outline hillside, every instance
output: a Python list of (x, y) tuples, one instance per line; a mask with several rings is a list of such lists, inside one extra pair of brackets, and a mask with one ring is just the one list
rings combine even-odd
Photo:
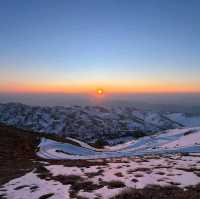
[(42, 160), (36, 155), (37, 149), (38, 151), (38, 146), (42, 139), (46, 138), (47, 139), (52, 139), (55, 141), (61, 141), (69, 143), (74, 144), (73, 141), (61, 138), (55, 135), (50, 135), (42, 133), (38, 133), (24, 130), (4, 125), (5, 124), (0, 124), (0, 185), (15, 177), (23, 175), (34, 168), (39, 164), (36, 161)]
[(39, 150), (37, 154), (41, 157), (47, 159), (96, 159), (101, 158), (124, 157), (140, 156), (149, 155), (167, 154), (182, 153), (191, 153), (200, 152), (200, 127), (194, 128), (188, 128), (169, 130), (152, 136), (148, 136), (122, 144), (117, 146), (101, 149), (97, 149), (77, 140), (73, 139), (75, 144), (67, 143), (63, 143), (48, 139), (42, 139), (42, 140), (39, 146)]
[(93, 106), (89, 107), (90, 106), (83, 107), (79, 106), (67, 107), (40, 107), (38, 106), (34, 107), (21, 104), (11, 103), (7, 104), (0, 104), (0, 122), (20, 128), (31, 130), (37, 132), (43, 132), (51, 134), (56, 134), (63, 137), (72, 137), (87, 142), (93, 142), (99, 138), (107, 141), (111, 143), (116, 143), (125, 140), (130, 140), (134, 137), (137, 137), (144, 134), (148, 135), (159, 131), (187, 126), (200, 126), (200, 117), (196, 116), (189, 116), (182, 114), (182, 120), (174, 116), (174, 114), (149, 111), (145, 111), (131, 107), (121, 107), (109, 108)]
[(3, 125), (0, 125), (0, 198), (15, 199), (42, 199), (46, 198), (59, 199), (84, 199), (102, 199), (118, 198), (143, 199), (158, 199), (162, 198), (175, 199), (199, 199), (200, 195), (200, 191), (199, 187), (200, 181), (200, 128), (185, 128), (165, 131), (153, 136), (138, 139), (119, 145), (106, 147), (103, 149), (97, 149), (77, 140), (69, 138), (65, 139), (52, 135), (41, 133), (27, 131)]
[(6, 126), (2, 124), (0, 124), (0, 177), (0, 185), (8, 181), (14, 177), (20, 176), (23, 175), (29, 171), (33, 169), (34, 165), (32, 161), (32, 159), (36, 159), (37, 157), (35, 153), (35, 152), (40, 141), (39, 137), (33, 133), (27, 132), (11, 127)]
[[(199, 190), (200, 178), (200, 127), (182, 127), (185, 125), (191, 126), (193, 121), (198, 125), (198, 116), (194, 116), (182, 114), (180, 120), (180, 114), (168, 113), (167, 114), (140, 110), (133, 108), (117, 108), (109, 109), (102, 107), (32, 107), (20, 104), (0, 104), (0, 111), (0, 132), (0, 198), (15, 199), (42, 199), (46, 198), (63, 199), (87, 199), (108, 199), (113, 198), (146, 199), (157, 198), (178, 199), (200, 199), (200, 194)], [(104, 139), (113, 145), (107, 145), (102, 148), (96, 148), (92, 145), (87, 144), (99, 138)], [(145, 137), (137, 138), (136, 133), (147, 132)], [(115, 145), (116, 141), (123, 141), (123, 143)], [(189, 123), (185, 123), (188, 117), (190, 119)], [(124, 138), (128, 138), (126, 143)]]

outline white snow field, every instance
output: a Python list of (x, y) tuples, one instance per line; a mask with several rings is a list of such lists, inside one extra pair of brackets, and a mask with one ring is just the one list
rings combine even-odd
[(166, 114), (167, 117), (173, 121), (177, 121), (176, 122), (188, 127), (192, 127), (197, 126), (199, 125), (200, 117), (199, 115), (193, 116), (187, 116), (186, 114), (182, 113), (173, 113), (169, 114)]
[[(53, 194), (47, 198), (56, 199), (68, 199), (81, 197), (91, 199), (99, 198), (102, 199), (109, 199), (128, 187), (139, 188), (143, 188), (149, 185), (171, 186), (171, 185), (183, 188), (194, 185), (194, 186), (200, 183), (200, 153), (196, 153), (189, 156), (181, 155), (182, 154), (163, 156), (146, 156), (142, 158), (140, 157), (129, 157), (109, 159), (107, 164), (103, 165), (86, 166), (84, 167), (48, 164), (44, 166), (50, 173), (53, 177), (46, 179), (40, 179), (34, 171), (27, 174), (19, 178), (12, 180), (3, 186), (0, 190), (0, 195), (3, 194), (10, 199), (37, 199), (47, 194)], [(74, 187), (70, 184), (62, 184), (62, 182), (57, 181), (53, 178), (58, 176), (68, 179), (71, 176), (77, 176), (81, 178), (83, 185), (81, 189), (76, 191), (76, 197), (70, 197), (70, 192)], [(109, 183), (114, 181), (121, 182), (123, 186), (121, 187), (110, 187)], [(98, 186), (96, 188), (87, 190), (84, 185), (89, 181), (92, 184)], [(103, 181), (106, 185), (99, 186)], [(103, 161), (102, 159), (97, 162)]]
[(59, 182), (56, 182), (52, 180), (44, 180), (39, 178), (35, 173), (31, 172), (19, 178), (12, 180), (5, 185), (3, 186), (6, 188), (6, 192), (2, 192), (0, 188), (0, 194), (2, 193), (6, 194), (6, 197), (10, 199), (35, 199), (40, 197), (48, 193), (52, 193), (53, 194), (52, 199), (68, 199), (69, 197), (69, 185), (63, 185)]
[(184, 153), (191, 153), (200, 152), (200, 127), (196, 127), (194, 128), (186, 128), (170, 130), (152, 136), (148, 136), (122, 144), (111, 147), (105, 147), (105, 149), (98, 149), (94, 148), (83, 142), (74, 139), (72, 140), (78, 144), (76, 145), (67, 143), (63, 143), (48, 139), (42, 139), (42, 140), (39, 146), (39, 150), (37, 153), (38, 156), (47, 159), (95, 159), (102, 158), (125, 157), (138, 156), (159, 154)]

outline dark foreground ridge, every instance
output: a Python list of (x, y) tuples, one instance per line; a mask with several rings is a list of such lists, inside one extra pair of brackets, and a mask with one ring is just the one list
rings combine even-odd
[(4, 184), (5, 183), (14, 178), (19, 177), (25, 174), (29, 171), (33, 169), (35, 165), (34, 166), (33, 160), (36, 159), (35, 151), (40, 140), (40, 137), (34, 134), (20, 130), (16, 128), (6, 126), (2, 124), (0, 124), (0, 177), (0, 185)]
[(38, 144), (39, 144), (42, 137), (44, 137), (55, 140), (63, 142), (67, 141), (68, 142), (72, 141), (67, 140), (58, 136), (42, 133), (38, 133), (24, 130), (2, 124), (0, 124), (0, 185), (4, 184), (5, 183), (14, 178), (19, 177), (34, 169), (34, 168), (38, 166), (37, 160), (38, 161), (42, 159), (36, 156), (36, 152), (38, 149)]

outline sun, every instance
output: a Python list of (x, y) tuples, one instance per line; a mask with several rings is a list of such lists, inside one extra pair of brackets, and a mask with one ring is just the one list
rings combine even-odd
[(97, 89), (96, 93), (99, 95), (103, 95), (104, 93), (103, 89), (99, 88), (100, 89)]

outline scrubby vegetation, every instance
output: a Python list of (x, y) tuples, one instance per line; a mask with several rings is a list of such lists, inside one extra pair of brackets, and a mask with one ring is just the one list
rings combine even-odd
[(186, 190), (185, 191), (182, 189), (174, 186), (168, 187), (163, 187), (157, 186), (147, 187), (143, 189), (136, 189), (130, 188), (126, 189), (116, 196), (111, 198), (112, 199), (199, 199), (200, 197), (200, 185), (199, 185), (195, 187), (190, 187)]
[(134, 131), (133, 136), (133, 138), (137, 139), (142, 137), (146, 136), (146, 133), (142, 131), (136, 130), (138, 131)]
[(98, 148), (102, 148), (106, 145), (108, 145), (108, 141), (107, 143), (104, 139), (97, 139), (92, 145), (91, 143), (92, 146)]
[(106, 182), (107, 187), (111, 189), (114, 188), (118, 188), (125, 187), (125, 184), (121, 181), (115, 180), (111, 180), (113, 181)]

